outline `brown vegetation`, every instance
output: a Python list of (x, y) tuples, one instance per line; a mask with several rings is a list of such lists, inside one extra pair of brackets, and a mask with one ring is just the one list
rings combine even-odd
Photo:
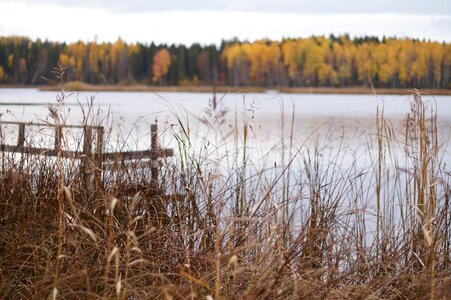
[[(329, 146), (318, 144), (311, 148), (282, 139), (282, 147), (276, 151), (281, 157), (280, 166), (260, 166), (247, 155), (253, 124), (237, 122), (230, 135), (235, 142), (233, 150), (226, 147), (220, 130), (224, 113), (214, 98), (203, 122), (221, 138), (213, 147), (210, 141), (193, 147), (189, 125), (180, 119), (173, 138), (178, 140), (177, 159), (165, 161), (161, 169), (160, 189), (155, 190), (148, 169), (117, 161), (107, 170), (103, 170), (102, 185), (93, 185), (83, 181), (77, 162), (69, 159), (0, 153), (0, 294), (9, 299), (76, 298), (147, 299), (158, 298), (175, 299), (212, 297), (218, 299), (306, 299), (378, 299), (382, 298), (403, 299), (431, 298), (445, 299), (450, 297), (450, 208), (449, 204), (451, 177), (442, 160), (444, 154), (434, 113), (429, 114), (419, 95), (415, 95), (401, 136), (378, 111), (374, 147), (368, 145), (365, 154), (373, 158), (369, 167), (360, 169), (358, 163), (344, 164), (345, 147), (328, 152)], [(211, 155), (216, 151), (229, 154), (219, 160)], [(55, 124), (64, 123), (65, 118), (52, 114)], [(394, 149), (402, 149), (400, 157)]]

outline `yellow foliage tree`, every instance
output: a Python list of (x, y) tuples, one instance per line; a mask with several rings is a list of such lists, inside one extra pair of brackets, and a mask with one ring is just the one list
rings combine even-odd
[(450, 69), (451, 71), (451, 44), (448, 44), (444, 46), (444, 51), (443, 66), (443, 70), (448, 70), (448, 71), (443, 73), (442, 79), (443, 85), (442, 83), (441, 87), (446, 88), (451, 88), (450, 75), (451, 75), (449, 71)]
[(69, 56), (66, 54), (60, 54), (59, 59), (64, 67), (68, 67), (76, 65), (75, 64), (75, 60), (74, 58)]
[(347, 39), (341, 37), (346, 41), (342, 44), (337, 42), (332, 43), (333, 53), (333, 59), (336, 70), (337, 81), (341, 86), (345, 86), (349, 82), (351, 81), (352, 75), (352, 68), (356, 50), (355, 46)]
[(96, 43), (90, 42), (87, 47), (88, 53), (88, 65), (92, 72), (97, 73), (98, 73), (99, 69), (99, 64), (98, 66), (99, 60), (99, 53), (98, 48)]
[(247, 74), (246, 69), (248, 64), (248, 59), (247, 55), (250, 53), (249, 44), (239, 45), (241, 44), (235, 44), (225, 48), (222, 56), (226, 63), (228, 70), (232, 73), (233, 81), (232, 79), (234, 85), (237, 86), (241, 83), (244, 74)]
[(406, 39), (406, 40), (400, 42), (400, 50), (398, 54), (399, 70), (398, 69), (399, 74), (398, 76), (399, 80), (402, 85), (406, 85), (409, 81), (410, 80), (410, 76), (412, 61), (414, 57), (414, 47), (413, 43), (410, 39)]
[(300, 69), (298, 58), (297, 60), (298, 55), (298, 51), (301, 47), (298, 46), (299, 42), (290, 40), (291, 41), (287, 41), (282, 44), (282, 51), (283, 61), (284, 65), (288, 68), (288, 75), (290, 79), (294, 80), (298, 78), (299, 74), (299, 67)]
[(445, 48), (440, 45), (440, 44), (436, 42), (431, 45), (431, 51), (432, 67), (434, 82), (435, 87), (439, 88), (441, 87), (442, 71), (442, 65), (444, 64), (445, 52)]
[(14, 55), (12, 54), (10, 54), (7, 59), (9, 69), (12, 69), (14, 64)]

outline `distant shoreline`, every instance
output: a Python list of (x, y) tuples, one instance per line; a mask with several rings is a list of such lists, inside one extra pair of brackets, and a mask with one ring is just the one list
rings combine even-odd
[[(269, 91), (276, 91), (280, 93), (291, 94), (356, 94), (399, 95), (412, 95), (416, 90), (412, 88), (377, 88), (373, 91), (371, 88), (359, 87), (348, 87), (344, 88), (326, 87), (283, 87), (271, 89), (260, 87), (241, 87), (219, 86), (215, 88), (211, 86), (159, 86), (137, 85), (94, 85), (77, 82), (68, 82), (64, 87), (64, 91), (109, 92), (182, 92), (205, 93), (213, 93), (214, 90), (217, 93), (263, 93)], [(0, 85), (0, 88), (36, 88), (42, 91), (58, 91), (61, 89), (57, 86), (44, 86), (22, 85)], [(430, 95), (451, 95), (451, 89), (419, 89), (421, 94)]]

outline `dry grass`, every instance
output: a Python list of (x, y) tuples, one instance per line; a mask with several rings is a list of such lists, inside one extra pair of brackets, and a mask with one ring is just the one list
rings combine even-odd
[[(233, 129), (225, 133), (222, 120), (225, 113), (214, 100), (204, 120), (207, 130), (216, 133), (217, 141), (195, 142), (188, 122), (180, 120), (173, 137), (178, 143), (178, 156), (162, 164), (160, 189), (154, 190), (148, 168), (125, 168), (125, 162), (117, 161), (105, 172), (100, 185), (90, 184), (83, 179), (78, 162), (57, 158), (17, 156), (1, 151), (0, 183), (0, 294), (6, 299), (84, 299), (88, 298), (113, 299), (201, 299), (206, 297), (236, 299), (383, 299), (450, 298), (450, 168), (443, 165), (444, 149), (438, 139), (435, 113), (425, 108), (420, 95), (416, 94), (401, 137), (380, 111), (377, 115), (377, 130), (374, 140), (367, 145), (363, 155), (370, 157), (371, 164), (361, 167), (356, 158), (348, 164), (349, 153), (343, 145), (335, 143), (333, 152), (327, 144), (293, 145), (292, 139), (281, 141), (282, 147), (274, 150), (279, 158), (277, 167), (270, 162), (258, 165), (248, 153), (252, 147), (252, 123), (238, 118)], [(54, 114), (54, 122), (64, 123), (64, 118)], [(232, 145), (224, 143), (226, 136), (234, 141)]]

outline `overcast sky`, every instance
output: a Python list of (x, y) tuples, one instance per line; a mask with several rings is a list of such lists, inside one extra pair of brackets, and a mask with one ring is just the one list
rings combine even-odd
[(199, 42), (203, 44), (218, 43), (223, 39), (230, 39), (236, 37), (242, 40), (251, 40), (268, 38), (280, 40), (285, 37), (303, 37), (313, 35), (323, 35), (348, 33), (352, 36), (373, 35), (423, 38), (451, 42), (451, 0), (340, 0), (247, 0), (197, 0), (187, 1), (165, 0), (154, 1), (137, 0), (133, 1), (107, 0), (42, 0), (0, 0), (0, 35), (23, 35), (31, 37), (71, 42), (79, 39), (84, 40), (113, 41), (120, 37), (129, 42), (181, 43), (188, 44)]

